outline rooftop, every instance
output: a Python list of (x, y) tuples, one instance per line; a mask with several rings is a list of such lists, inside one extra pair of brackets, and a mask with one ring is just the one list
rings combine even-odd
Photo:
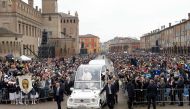
[(85, 35), (80, 35), (79, 38), (90, 38), (94, 37), (95, 38), (99, 38), (99, 37), (91, 34), (87, 34)]

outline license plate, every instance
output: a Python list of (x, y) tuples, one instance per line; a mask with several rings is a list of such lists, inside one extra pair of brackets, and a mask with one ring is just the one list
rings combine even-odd
[(87, 108), (83, 105), (81, 105), (77, 108), (80, 109), (85, 109)]

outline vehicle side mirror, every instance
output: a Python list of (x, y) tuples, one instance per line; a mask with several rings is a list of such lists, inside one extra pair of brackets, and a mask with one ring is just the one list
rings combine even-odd
[(69, 89), (72, 91), (75, 89), (72, 87)]

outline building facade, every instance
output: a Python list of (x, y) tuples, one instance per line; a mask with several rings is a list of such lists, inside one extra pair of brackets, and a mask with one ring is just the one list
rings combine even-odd
[(188, 14), (188, 19), (184, 19), (179, 22), (178, 24), (172, 25), (169, 22), (169, 26), (165, 28), (165, 26), (162, 26), (160, 31), (156, 31), (152, 33), (147, 34), (141, 37), (141, 41), (140, 41), (143, 49), (148, 50), (152, 47), (154, 47), (154, 44), (158, 43), (157, 44), (160, 48), (161, 53), (170, 54), (190, 54), (190, 14)]
[(155, 47), (159, 47), (160, 46), (159, 42), (160, 44), (160, 36), (161, 38), (160, 34), (160, 30), (159, 29), (155, 29), (157, 30), (152, 31), (149, 33), (143, 35), (140, 39), (140, 46), (141, 44), (140, 48), (141, 50), (148, 51), (153, 51), (151, 50)]
[[(21, 0), (1, 0), (0, 3), (0, 44), (5, 46), (9, 48), (4, 49), (2, 45), (0, 48), (0, 54), (1, 56), (5, 56), (7, 54), (12, 54), (16, 57), (23, 55), (26, 55), (32, 57), (35, 55), (33, 53), (37, 54), (38, 52), (38, 48), (41, 44), (42, 32), (44, 29), (49, 32), (48, 33), (48, 44), (52, 45), (50, 39), (54, 38), (58, 40), (57, 38), (60, 38), (62, 42), (58, 41), (60, 46), (63, 42), (66, 42), (63, 40), (68, 38), (66, 34), (64, 34), (65, 30), (64, 28), (68, 28), (71, 30), (69, 38), (71, 38), (72, 39), (67, 42), (73, 44), (74, 48), (66, 48), (69, 49), (75, 49), (69, 55), (75, 54), (79, 53), (78, 40), (79, 22), (78, 18), (78, 14), (73, 16), (68, 14), (63, 13), (59, 13), (57, 9), (57, 0), (42, 0), (42, 10), (37, 7), (36, 5), (35, 9), (33, 5), (34, 1), (35, 0), (28, 0), (28, 4), (24, 2)], [(19, 49), (17, 49), (11, 46), (18, 43)], [(9, 37), (7, 37), (3, 31), (9, 32)], [(70, 21), (68, 22), (64, 23), (64, 19), (66, 19)], [(55, 54), (59, 56), (63, 54)]]
[(132, 53), (136, 50), (140, 49), (140, 44), (139, 40), (131, 38), (125, 37), (115, 37), (115, 38), (107, 42), (109, 42), (109, 52), (125, 52)]
[[(84, 44), (84, 48), (86, 48), (88, 53), (89, 54), (100, 53), (101, 52), (100, 47), (100, 41), (99, 37), (91, 34), (87, 34), (85, 35), (81, 35), (79, 36), (80, 42), (80, 44), (81, 46), (83, 42)], [(81, 48), (82, 46), (79, 47)]]

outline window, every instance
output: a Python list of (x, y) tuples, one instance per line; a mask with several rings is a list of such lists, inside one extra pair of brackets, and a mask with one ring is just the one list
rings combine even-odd
[(63, 31), (64, 35), (66, 35), (66, 29), (65, 27)]
[(2, 7), (5, 8), (6, 4), (6, 2), (4, 1), (2, 1)]
[(31, 36), (31, 26), (29, 24), (29, 36)]
[(49, 17), (49, 21), (53, 20), (52, 19), (50, 15)]
[(63, 22), (65, 23), (65, 18)]
[(67, 20), (67, 23), (69, 23), (69, 20)]
[(92, 37), (91, 42), (94, 42), (94, 39)]
[(23, 55), (25, 55), (25, 45), (23, 45)]
[(72, 20), (70, 20), (70, 23), (72, 23)]
[(75, 23), (75, 18), (73, 22)]
[(28, 37), (28, 25), (26, 25), (26, 34)]
[(21, 28), (23, 29), (22, 32), (24, 35), (25, 33), (25, 24), (22, 24), (23, 27)]
[(28, 52), (29, 45), (26, 45), (27, 50), (26, 48), (26, 54), (29, 55), (29, 50)]
[(21, 24), (19, 24), (19, 33), (21, 33)]

